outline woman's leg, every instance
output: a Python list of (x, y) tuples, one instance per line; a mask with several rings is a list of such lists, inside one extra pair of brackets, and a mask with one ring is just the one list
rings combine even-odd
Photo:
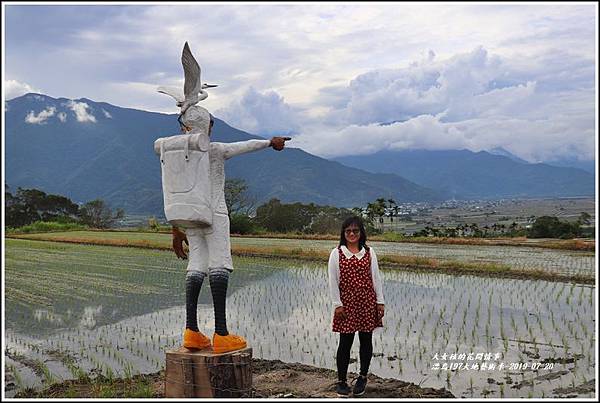
[(367, 376), (373, 351), (372, 338), (372, 332), (359, 332), (360, 350), (359, 348), (360, 362), (360, 375)]
[(349, 364), (350, 358), (350, 353), (354, 338), (354, 333), (340, 333), (340, 340), (339, 345), (337, 351), (336, 361), (338, 372), (338, 380), (345, 382), (347, 379), (347, 372)]

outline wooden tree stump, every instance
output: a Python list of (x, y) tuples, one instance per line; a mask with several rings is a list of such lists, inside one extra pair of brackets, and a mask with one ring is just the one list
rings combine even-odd
[(201, 350), (190, 350), (181, 346), (178, 350), (166, 350), (165, 389), (165, 397), (251, 397), (252, 385), (252, 373), (251, 369), (252, 355), (252, 349), (248, 348), (221, 354), (215, 354), (211, 349)]

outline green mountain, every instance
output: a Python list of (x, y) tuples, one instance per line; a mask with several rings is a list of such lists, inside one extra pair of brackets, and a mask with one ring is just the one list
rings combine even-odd
[[(34, 187), (49, 193), (62, 194), (80, 203), (97, 198), (105, 199), (112, 207), (122, 207), (127, 213), (163, 215), (163, 203), (159, 160), (152, 148), (156, 138), (180, 133), (176, 115), (156, 113), (120, 107), (87, 99), (70, 100), (65, 98), (54, 98), (39, 94), (28, 94), (5, 102), (5, 139), (6, 183), (12, 192), (18, 187)], [(269, 149), (236, 157), (226, 162), (226, 174), (228, 178), (241, 178), (247, 181), (250, 191), (260, 203), (275, 197), (285, 202), (305, 202), (351, 207), (365, 204), (379, 197), (392, 198), (398, 201), (431, 201), (444, 199), (446, 195), (418, 185), (394, 174), (374, 174), (315, 156), (298, 149), (288, 148), (279, 153)], [(212, 141), (231, 142), (259, 138), (234, 128), (215, 118)]]
[(385, 150), (369, 155), (339, 157), (334, 160), (346, 165), (376, 173), (391, 173), (399, 175), (421, 185), (444, 192), (458, 198), (467, 198), (546, 197), (591, 196), (595, 195), (595, 180), (593, 174), (578, 168), (558, 167), (541, 163), (533, 164), (503, 155), (495, 155), (485, 151), (475, 152), (467, 150), (415, 150), (389, 151)]

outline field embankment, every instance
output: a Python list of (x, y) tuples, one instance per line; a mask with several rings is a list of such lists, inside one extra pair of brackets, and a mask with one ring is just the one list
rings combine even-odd
[[(380, 242), (413, 243), (455, 245), (505, 246), (519, 246), (537, 248), (543, 248), (563, 250), (586, 251), (595, 251), (595, 239), (537, 239), (522, 237), (475, 238), (463, 237), (407, 237), (397, 233), (388, 232), (378, 235), (370, 235), (368, 240)], [(232, 237), (241, 238), (297, 239), (306, 240), (339, 240), (339, 236), (331, 234), (309, 234), (287, 233), (275, 233), (268, 232), (256, 234), (231, 234)], [(133, 229), (90, 230), (93, 231), (106, 232), (153, 233), (171, 234), (167, 231), (162, 230), (158, 232), (137, 228)]]
[[(420, 256), (393, 254), (380, 254), (379, 259), (382, 268), (401, 268), (411, 270), (439, 272), (451, 274), (466, 274), (526, 279), (538, 279), (542, 280), (572, 282), (587, 284), (594, 284), (595, 280), (594, 275), (589, 273), (570, 272), (566, 273), (555, 272), (538, 268), (515, 268), (510, 265), (497, 262), (483, 261), (467, 261)], [(170, 234), (156, 233), (104, 231), (71, 231), (69, 232), (60, 232), (29, 234), (11, 234), (7, 236), (11, 238), (95, 245), (145, 248), (163, 250), (172, 250)], [(303, 246), (245, 245), (232, 243), (232, 254), (239, 256), (271, 258), (282, 258), (322, 262), (326, 264), (329, 256), (329, 252), (320, 248)]]

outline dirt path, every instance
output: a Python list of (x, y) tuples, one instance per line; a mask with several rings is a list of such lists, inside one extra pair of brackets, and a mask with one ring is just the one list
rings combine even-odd
[[(337, 396), (334, 390), (337, 379), (335, 371), (302, 364), (290, 364), (275, 360), (266, 360), (254, 359), (253, 364), (253, 381), (255, 388), (256, 397), (319, 397), (336, 398)], [(405, 382), (395, 379), (385, 379), (369, 374), (366, 392), (362, 397), (375, 398), (405, 398), (442, 397), (449, 398), (454, 397), (450, 392), (444, 389), (422, 388), (414, 384)], [(349, 374), (348, 379), (354, 379), (358, 374)]]
[[(335, 388), (336, 372), (332, 370), (296, 363), (291, 364), (276, 360), (253, 359), (252, 365), (253, 379), (253, 398), (336, 398)], [(138, 375), (129, 380), (115, 379), (111, 381), (101, 378), (94, 380), (72, 380), (53, 385), (41, 391), (27, 390), (16, 395), (15, 398), (54, 398), (73, 397), (86, 398), (109, 397), (164, 397), (164, 371), (154, 374)], [(451, 398), (456, 397), (445, 389), (423, 388), (411, 383), (404, 382), (396, 379), (384, 379), (371, 374), (368, 379), (366, 393), (360, 397), (371, 398)], [(352, 379), (357, 375), (349, 372), (348, 379)]]

